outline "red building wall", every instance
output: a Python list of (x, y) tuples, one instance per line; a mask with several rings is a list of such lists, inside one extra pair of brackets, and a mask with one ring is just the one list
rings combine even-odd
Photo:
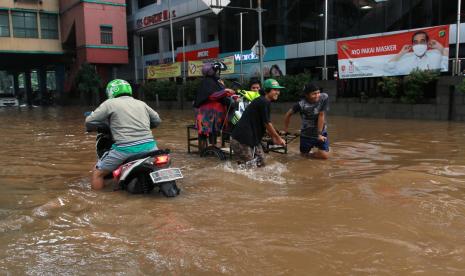
[[(67, 73), (68, 77), (65, 89), (71, 89), (74, 78), (82, 63), (86, 62), (95, 65), (105, 83), (108, 79), (108, 74), (102, 73), (111, 70), (111, 65), (128, 64), (127, 26), (126, 23), (126, 13), (125, 0), (110, 0), (90, 2), (81, 2), (77, 0), (60, 0), (62, 42), (65, 44), (65, 48), (75, 51), (76, 55), (76, 62), (70, 66)], [(113, 44), (101, 44), (100, 25), (112, 26)]]

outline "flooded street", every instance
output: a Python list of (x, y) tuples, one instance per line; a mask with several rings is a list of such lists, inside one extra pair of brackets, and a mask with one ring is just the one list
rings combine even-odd
[[(410, 275), (465, 275), (465, 123), (329, 117), (329, 136), (332, 157), (326, 161), (308, 160), (298, 154), (299, 140), (292, 142), (288, 155), (268, 154), (267, 167), (254, 171), (241, 171), (232, 163), (187, 154), (185, 126), (193, 121), (193, 112), (158, 110), (164, 122), (154, 133), (160, 148), (172, 149), (173, 165), (181, 168), (185, 178), (177, 184), (182, 190), (180, 197), (168, 199), (156, 193), (148, 195), (130, 195), (125, 192), (112, 192), (110, 188), (97, 192), (90, 190), (90, 172), (95, 162), (95, 135), (85, 134), (83, 108), (2, 108), (0, 112), (2, 122), (0, 150), (0, 275), (155, 275)], [(278, 128), (282, 126), (283, 114), (272, 114), (272, 120)], [(293, 117), (292, 129), (297, 130), (301, 119)]]

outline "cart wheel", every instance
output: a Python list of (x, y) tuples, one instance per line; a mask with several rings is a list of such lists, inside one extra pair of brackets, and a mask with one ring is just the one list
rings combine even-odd
[(203, 150), (200, 155), (202, 157), (215, 157), (223, 161), (227, 159), (224, 152), (220, 149), (216, 147), (210, 146), (209, 146)]

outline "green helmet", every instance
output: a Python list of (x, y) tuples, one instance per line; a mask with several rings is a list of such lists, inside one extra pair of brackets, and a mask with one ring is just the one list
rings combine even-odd
[(132, 89), (130, 85), (127, 81), (120, 79), (116, 79), (109, 82), (106, 88), (107, 97), (110, 99), (115, 98), (124, 94), (125, 95), (131, 95), (132, 97)]

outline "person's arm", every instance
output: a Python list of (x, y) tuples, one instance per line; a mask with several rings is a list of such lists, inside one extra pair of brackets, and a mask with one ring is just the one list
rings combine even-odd
[(299, 102), (295, 104), (294, 105), (291, 109), (287, 110), (289, 111), (285, 114), (284, 123), (284, 130), (287, 134), (290, 121), (292, 115), (298, 112), (301, 112), (301, 109), (300, 102)]
[(161, 119), (157, 112), (155, 111), (147, 105), (146, 106), (149, 116), (150, 124), (150, 128), (155, 128), (161, 123)]
[(104, 102), (94, 111), (88, 116), (86, 117), (85, 121), (86, 123), (95, 122), (106, 122), (108, 119), (110, 114), (109, 111), (107, 102)]
[(394, 56), (389, 62), (395, 62), (399, 61), (402, 57), (403, 56), (412, 50), (412, 45), (404, 45), (399, 53)]
[(285, 115), (284, 122), (284, 126), (283, 131), (287, 133), (288, 132), (288, 128), (290, 123), (291, 117), (292, 116), (294, 112), (293, 113), (293, 109), (289, 109), (287, 113)]
[(439, 51), (442, 56), (450, 57), (449, 56), (449, 48), (445, 48), (441, 43), (436, 40), (432, 40), (429, 42), (429, 46), (431, 49), (435, 49)]
[(449, 52), (449, 48), (445, 48), (441, 43), (436, 40), (431, 40), (429, 44), (430, 48), (437, 50), (441, 55), (440, 68), (437, 69), (440, 69), (442, 71), (447, 71), (448, 65)]
[(323, 131), (325, 123), (325, 112), (323, 111), (321, 111), (318, 116), (318, 122), (317, 126), (318, 136), (318, 140), (323, 141), (327, 140), (325, 136), (323, 136)]
[(228, 88), (226, 88), (223, 90), (212, 93), (209, 97), (208, 96), (209, 100), (217, 101), (225, 97), (228, 97), (234, 95), (235, 93), (234, 91)]
[(283, 145), (283, 147), (286, 143), (280, 136), (276, 131), (271, 122), (269, 122), (265, 124), (265, 127), (268, 133), (272, 138), (274, 144), (279, 145)]

